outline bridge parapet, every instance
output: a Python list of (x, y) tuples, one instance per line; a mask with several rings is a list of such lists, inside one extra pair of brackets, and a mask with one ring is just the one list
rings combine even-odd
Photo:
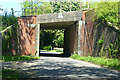
[(71, 12), (62, 12), (63, 18), (61, 18), (57, 17), (61, 14), (59, 13), (54, 13), (39, 15), (37, 17), (37, 23), (47, 23), (60, 22), (73, 21), (78, 21), (82, 19), (82, 11), (73, 11)]

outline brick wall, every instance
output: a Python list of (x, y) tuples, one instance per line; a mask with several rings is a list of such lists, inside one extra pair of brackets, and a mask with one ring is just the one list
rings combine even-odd
[[(81, 51), (82, 51), (82, 55), (87, 56), (103, 56), (110, 57), (111, 54), (108, 54), (108, 49), (112, 43), (114, 47), (114, 51), (118, 46), (119, 48), (120, 44), (117, 43), (120, 43), (120, 40), (118, 36), (120, 35), (120, 31), (115, 29), (114, 27), (109, 26), (102, 21), (103, 20), (96, 19), (96, 17), (94, 11), (95, 10), (91, 10), (85, 13), (85, 18), (82, 19), (85, 19), (85, 25), (84, 27), (84, 23), (81, 29), (81, 43), (80, 45), (82, 46)], [(98, 42), (99, 40), (103, 40), (103, 42), (100, 48), (100, 45), (98, 48)], [(120, 56), (120, 53), (115, 53), (111, 55), (117, 54), (115, 55)], [(115, 40), (119, 39), (118, 40), (118, 41)]]
[[(109, 57), (115, 55), (117, 56), (115, 57), (120, 57), (120, 50), (119, 53), (109, 53), (108, 55), (108, 49), (111, 48), (111, 49), (113, 48), (109, 45), (113, 44), (114, 51), (118, 46), (119, 48), (120, 44), (120, 31), (115, 29), (114, 27), (111, 27), (107, 25), (101, 21), (101, 23), (100, 21), (95, 23), (99, 23), (96, 27), (95, 25), (94, 36), (93, 52), (92, 55), (95, 56), (104, 56)], [(98, 41), (100, 40), (103, 40), (103, 42), (101, 46), (98, 45)]]
[(18, 18), (18, 22), (20, 29), (20, 40), (21, 46), (20, 44), (21, 48), (21, 55), (32, 55), (30, 54), (35, 55), (36, 51), (36, 41), (35, 36), (36, 38), (35, 34), (36, 36), (36, 27), (29, 27), (28, 24), (36, 24), (36, 16), (26, 16)]
[(93, 38), (94, 34), (93, 36), (94, 28), (93, 24), (94, 14), (93, 16), (94, 12), (93, 10), (91, 11), (83, 10), (82, 14), (82, 18), (83, 22), (81, 28), (81, 37), (80, 41), (81, 45), (80, 43), (81, 49), (81, 56), (87, 56), (92, 55), (93, 43)]
[(72, 52), (73, 53), (77, 53), (78, 51), (78, 30), (76, 29), (78, 29), (76, 25), (76, 22), (75, 24), (65, 29), (64, 34), (64, 51), (65, 55), (70, 56)]

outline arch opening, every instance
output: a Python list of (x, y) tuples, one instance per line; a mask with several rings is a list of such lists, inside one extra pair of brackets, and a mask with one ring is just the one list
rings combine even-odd
[[(64, 43), (63, 50), (63, 54), (59, 54), (53, 53), (55, 54), (51, 53), (48, 53), (40, 51), (40, 54), (38, 55), (43, 56), (48, 56), (63, 57), (68, 57), (73, 53), (77, 53), (77, 26), (76, 25), (78, 21), (71, 21), (67, 22), (60, 22), (48, 23), (44, 23), (40, 24), (40, 31), (47, 30), (62, 30), (60, 29), (64, 30), (64, 40), (63, 45)], [(43, 37), (40, 35), (40, 40), (43, 40), (41, 38)], [(39, 46), (40, 48), (41, 43), (38, 44), (40, 44)], [(49, 41), (49, 40), (50, 39), (46, 40)]]

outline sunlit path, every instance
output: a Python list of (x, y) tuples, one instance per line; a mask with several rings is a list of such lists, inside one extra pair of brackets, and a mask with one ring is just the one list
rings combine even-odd
[(42, 57), (38, 60), (29, 61), (25, 61), (17, 62), (18, 61), (10, 62), (4, 62), (3, 64), (3, 68), (6, 69), (12, 69), (16, 70), (21, 74), (23, 78), (49, 78), (53, 79), (58, 78), (67, 79), (65, 78), (72, 79), (77, 79), (79, 80), (81, 78), (93, 78), (91, 79), (98, 78), (116, 78), (114, 79), (119, 80), (120, 76), (119, 77), (120, 73), (119, 72), (108, 69), (103, 68), (97, 65), (96, 65), (89, 63), (81, 61), (78, 61), (70, 58), (66, 58), (50, 57)]

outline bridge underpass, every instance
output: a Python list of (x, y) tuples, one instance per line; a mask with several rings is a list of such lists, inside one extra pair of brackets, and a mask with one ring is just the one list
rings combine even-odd
[[(39, 33), (39, 31), (42, 30), (47, 30), (64, 29), (64, 48), (63, 52), (64, 50), (63, 54), (40, 54), (38, 55), (57, 56), (63, 56), (68, 57), (73, 53), (78, 53), (79, 51), (78, 47), (80, 46), (77, 44), (80, 44), (80, 40), (78, 40), (80, 35), (80, 28), (82, 25), (82, 11), (77, 11), (73, 12), (70, 12), (62, 13), (63, 18), (62, 16), (62, 18), (58, 18), (58, 17), (60, 14), (61, 13), (47, 14), (37, 16), (37, 20), (38, 26), (37, 26), (39, 30), (38, 32)], [(39, 44), (40, 44), (40, 40), (39, 42), (40, 38), (40, 35), (38, 34), (38, 36), (36, 37), (39, 38), (39, 40), (37, 39), (38, 43)], [(39, 52), (41, 51), (36, 51)], [(37, 50), (39, 50), (38, 48)]]
[(40, 52), (39, 48), (40, 44), (40, 30), (51, 30), (60, 29), (64, 29), (64, 54), (61, 56), (69, 56), (73, 53), (79, 53), (77, 54), (81, 55), (80, 45), (80, 41), (81, 29), (83, 23), (82, 19), (82, 15), (83, 11), (74, 11), (72, 12), (53, 13), (34, 16), (23, 16), (18, 19), (18, 23), (20, 27), (20, 37), (21, 45), (20, 43), (21, 49), (21, 54), (24, 55), (32, 55), (30, 54), (38, 56), (40, 55), (39, 51)]
[(39, 55), (42, 56), (58, 56), (61, 57), (59, 56), (63, 57), (66, 56), (64, 57), (72, 55), (70, 54), (73, 53), (73, 50), (76, 51), (77, 54), (77, 42), (74, 41), (77, 41), (77, 31), (76, 33), (77, 29), (76, 31), (77, 27), (76, 28), (77, 21), (71, 21), (69, 22), (60, 22), (48, 23), (44, 23), (40, 24), (40, 30), (55, 30), (55, 29), (59, 30), (64, 29), (64, 41), (63, 54), (53, 53), (55, 54), (51, 53), (48, 53), (50, 52), (46, 53), (41, 51)]

